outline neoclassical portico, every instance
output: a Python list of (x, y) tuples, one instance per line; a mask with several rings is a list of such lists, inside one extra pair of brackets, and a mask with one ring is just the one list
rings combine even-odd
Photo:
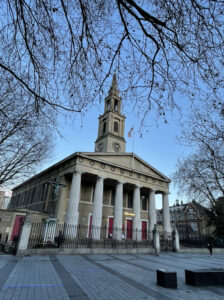
[[(82, 215), (83, 207), (88, 207), (91, 218), (92, 238), (98, 239), (107, 237), (107, 231), (103, 237), (100, 229), (107, 225), (109, 231), (109, 218), (113, 220), (112, 231), (113, 229), (113, 238), (120, 240), (125, 233), (125, 227), (127, 220), (131, 221), (132, 231), (132, 239), (141, 241), (142, 237), (141, 231), (142, 231), (143, 214), (147, 214), (147, 238), (152, 237), (152, 231), (156, 222), (156, 205), (155, 194), (161, 193), (163, 200), (163, 231), (167, 233), (171, 233), (169, 210), (169, 206), (167, 185), (166, 181), (151, 179), (145, 173), (141, 175), (138, 172), (137, 156), (135, 161), (136, 169), (131, 171), (123, 166), (113, 165), (102, 160), (101, 154), (84, 153), (80, 153), (76, 161), (77, 170), (72, 173), (71, 183), (65, 221), (67, 224), (76, 226), (79, 224), (91, 225), (87, 222), (88, 216), (84, 218)], [(93, 192), (89, 194), (89, 201), (83, 201), (81, 193), (85, 194), (85, 189), (88, 185), (90, 176), (92, 176), (91, 186)], [(142, 189), (146, 196), (147, 206), (147, 210), (143, 211), (142, 202)], [(127, 194), (131, 196), (133, 204), (132, 207), (128, 207), (124, 200), (127, 199)], [(120, 159), (125, 162), (123, 155), (115, 154), (116, 162)], [(110, 200), (114, 191), (114, 202), (112, 206), (107, 200), (107, 196)], [(128, 159), (129, 155), (124, 156)], [(94, 165), (94, 169), (90, 167)], [(127, 218), (128, 212), (130, 216)]]

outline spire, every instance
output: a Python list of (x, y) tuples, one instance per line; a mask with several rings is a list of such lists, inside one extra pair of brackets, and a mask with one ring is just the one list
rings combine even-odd
[(116, 78), (116, 74), (115, 71), (113, 76), (112, 83), (112, 87), (113, 89), (117, 89), (117, 83)]
[(110, 87), (108, 95), (111, 95), (109, 96), (114, 95), (119, 96), (119, 91), (118, 93), (117, 85), (116, 72), (114, 72), (113, 76), (112, 83), (111, 87)]

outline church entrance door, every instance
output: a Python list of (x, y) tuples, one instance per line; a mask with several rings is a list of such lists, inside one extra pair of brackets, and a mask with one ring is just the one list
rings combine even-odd
[(111, 217), (109, 217), (108, 230), (108, 238), (112, 238), (113, 234), (113, 225), (114, 219)]
[(132, 239), (132, 220), (127, 220), (127, 234), (126, 232), (127, 239)]
[(147, 222), (146, 221), (142, 221), (142, 239), (146, 239), (147, 237)]
[(25, 217), (20, 215), (16, 215), (16, 218), (15, 219), (13, 228), (10, 240), (13, 241), (13, 239), (18, 239), (20, 232), (21, 227), (22, 225), (22, 221), (24, 221)]

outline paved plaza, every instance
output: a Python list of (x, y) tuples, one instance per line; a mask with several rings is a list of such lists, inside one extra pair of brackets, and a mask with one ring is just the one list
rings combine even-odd
[[(217, 254), (211, 257), (207, 254), (162, 253), (158, 256), (146, 254), (130, 255), (69, 255), (47, 256), (35, 256), (19, 257), (7, 255), (0, 255), (0, 300), (17, 299), (25, 300), (66, 299), (120, 299), (168, 299), (172, 300), (177, 299), (204, 299), (224, 299), (224, 286), (195, 287), (185, 284), (185, 269), (214, 268), (224, 268), (224, 254)], [(161, 268), (170, 271), (177, 271), (178, 289), (167, 289), (156, 285), (156, 270)]]

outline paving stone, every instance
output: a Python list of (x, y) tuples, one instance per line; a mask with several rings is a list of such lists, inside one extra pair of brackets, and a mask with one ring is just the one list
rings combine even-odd
[[(185, 269), (212, 268), (219, 268), (223, 266), (224, 254), (216, 254), (212, 256), (205, 254), (191, 254), (167, 252), (156, 256), (147, 254), (127, 255), (88, 255), (84, 256), (78, 255), (64, 255), (55, 257), (41, 256), (34, 256), (19, 258), (8, 255), (0, 256), (0, 300), (46, 300), (50, 299), (61, 300), (74, 299), (81, 300), (88, 299), (99, 300), (103, 299), (108, 300), (144, 299), (201, 300), (213, 300), (224, 299), (224, 286), (216, 286), (198, 287), (190, 286), (185, 284)], [(178, 289), (174, 290), (157, 286), (156, 281), (156, 270), (160, 268), (177, 272)], [(77, 294), (69, 294), (75, 290)]]
[[(5, 291), (0, 298), (4, 300), (10, 297), (13, 299), (42, 299), (42, 300), (55, 298), (58, 294), (55, 294), (55, 288), (59, 287), (60, 289), (64, 290), (63, 285), (59, 277), (51, 263), (48, 257), (37, 257), (25, 257), (20, 260), (16, 265), (9, 275), (2, 288), (3, 292)], [(69, 299), (65, 291), (63, 291), (63, 299)]]

